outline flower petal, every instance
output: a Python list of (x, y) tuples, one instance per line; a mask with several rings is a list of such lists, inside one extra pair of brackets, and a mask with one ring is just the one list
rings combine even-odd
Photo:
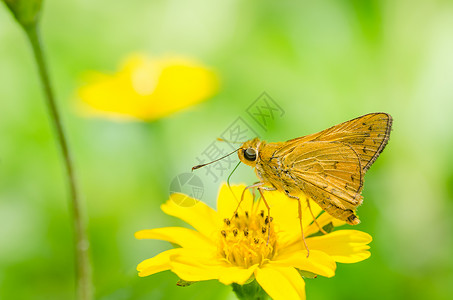
[(368, 258), (370, 255), (368, 243), (372, 242), (372, 237), (367, 233), (355, 230), (339, 230), (323, 236), (314, 237), (306, 239), (309, 249), (310, 249), (323, 251), (332, 257), (335, 261), (343, 263), (353, 263), (361, 261)]
[(286, 266), (291, 266), (296, 268), (300, 270), (303, 270), (318, 274), (327, 277), (331, 277), (335, 275), (336, 264), (334, 259), (327, 254), (321, 251), (315, 250), (310, 248), (310, 253), (307, 259), (307, 250), (301, 250), (293, 252), (278, 256), (272, 261), (268, 263), (271, 265), (283, 267)]
[[(274, 224), (278, 224), (279, 238), (279, 243), (282, 245), (288, 244), (301, 239), (301, 233), (299, 216), (298, 201), (297, 199), (291, 199), (283, 193), (278, 191), (264, 193), (266, 200), (271, 207), (271, 215), (275, 220)], [(319, 229), (316, 224), (309, 225), (313, 222), (313, 217), (307, 204), (307, 196), (302, 193), (297, 195), (300, 198), (302, 211), (302, 223), (305, 235), (308, 236), (307, 229), (311, 228), (312, 233), (317, 232)], [(317, 217), (323, 210), (314, 201), (310, 200), (310, 206), (314, 216)], [(325, 226), (328, 222), (324, 224), (319, 226)], [(323, 213), (320, 217), (324, 215)]]
[(140, 263), (137, 267), (137, 271), (139, 271), (139, 276), (142, 277), (154, 274), (163, 271), (170, 269), (170, 257), (184, 250), (181, 248), (177, 248), (175, 249), (171, 249), (163, 252), (151, 258), (145, 260)]
[(175, 273), (182, 279), (188, 281), (197, 281), (217, 279), (224, 284), (228, 285), (234, 283), (243, 284), (250, 278), (257, 266), (257, 264), (247, 269), (230, 265), (213, 257), (206, 257), (195, 251), (184, 251), (173, 257), (171, 261), (171, 270)]
[(162, 57), (154, 59), (141, 54), (133, 54), (126, 59), (117, 73), (110, 75), (96, 73), (88, 78), (87, 84), (79, 89), (79, 97), (93, 113), (103, 115), (119, 117), (134, 118), (145, 120), (154, 120), (196, 104), (210, 97), (217, 91), (219, 83), (216, 74), (199, 63), (191, 59), (179, 57)]
[[(274, 230), (278, 233), (278, 238), (280, 247), (283, 247), (291, 241), (296, 234), (300, 234), (300, 226), (299, 222), (297, 200), (288, 198), (284, 193), (277, 191), (264, 191), (264, 197), (270, 208), (270, 214), (273, 219)], [(264, 201), (260, 198), (257, 211), (264, 210), (267, 216), (268, 211)]]
[(270, 297), (275, 300), (302, 299), (306, 299), (305, 292), (305, 283), (297, 270), (291, 267), (281, 268), (268, 265), (265, 266), (256, 270), (255, 275), (257, 281)]
[(187, 58), (173, 57), (169, 57), (160, 60), (158, 65), (160, 66), (161, 72), (158, 79), (158, 83), (152, 95), (153, 101), (148, 103), (147, 112), (152, 119), (159, 118), (168, 114), (201, 102), (211, 96), (217, 91), (219, 83), (217, 76), (213, 71), (208, 69), (196, 62)]
[(190, 251), (185, 251), (180, 253), (180, 255), (172, 257), (171, 266), (171, 271), (178, 275), (182, 279), (186, 281), (201, 281), (215, 279), (219, 277), (220, 270), (222, 270), (220, 262), (213, 259), (203, 258), (197, 257), (199, 253), (195, 253)]
[[(321, 228), (330, 223), (335, 227), (341, 226), (347, 223), (345, 222), (335, 218), (326, 212), (323, 212), (316, 220), (317, 222)], [(319, 232), (319, 228), (314, 222), (308, 226), (304, 232), (305, 232), (306, 236), (310, 236), (310, 235)]]
[(196, 205), (190, 207), (186, 207), (180, 206), (169, 199), (166, 203), (161, 205), (161, 209), (167, 214), (178, 218), (186, 222), (208, 238), (211, 239), (222, 224), (221, 220), (218, 216), (217, 212), (207, 205), (201, 201), (197, 201)]
[[(271, 192), (266, 192), (265, 195), (266, 200), (271, 204), (271, 212), (275, 220), (276, 219), (281, 219), (283, 222), (288, 219), (288, 215), (290, 215), (293, 222), (291, 222), (292, 226), (299, 230), (300, 230), (298, 207), (298, 200), (290, 198), (282, 192), (278, 191), (273, 191)], [(313, 220), (313, 218), (308, 207), (306, 199), (308, 198), (305, 194), (301, 193), (296, 196), (300, 198), (302, 211), (302, 221), (305, 229)], [(322, 210), (314, 201), (310, 200), (310, 205), (314, 216), (317, 216)]]
[(159, 228), (147, 230), (142, 230), (135, 233), (135, 237), (138, 239), (155, 239), (168, 241), (172, 243), (177, 244), (183, 248), (192, 249), (198, 249), (201, 251), (215, 251), (216, 247), (213, 242), (198, 232), (187, 228), (179, 227), (167, 227), (165, 228)]
[(257, 268), (258, 266), (257, 264), (246, 269), (233, 266), (228, 267), (223, 269), (218, 280), (222, 283), (226, 285), (229, 285), (233, 283), (233, 282), (241, 285), (245, 283), (252, 275)]
[[(254, 202), (252, 195), (249, 190), (245, 191), (246, 185), (235, 185), (230, 187), (226, 184), (222, 184), (219, 191), (217, 205), (217, 210), (222, 219), (227, 218), (231, 218), (237, 207), (239, 212), (251, 211)], [(238, 208), (239, 203), (243, 192), (244, 192), (244, 197), (240, 207)]]

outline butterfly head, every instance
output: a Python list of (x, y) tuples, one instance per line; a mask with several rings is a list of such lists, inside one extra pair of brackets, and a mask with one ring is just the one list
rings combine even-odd
[(241, 161), (243, 163), (252, 167), (255, 167), (257, 161), (259, 149), (261, 142), (258, 138), (254, 138), (254, 139), (248, 141), (243, 144), (238, 151), (238, 156)]

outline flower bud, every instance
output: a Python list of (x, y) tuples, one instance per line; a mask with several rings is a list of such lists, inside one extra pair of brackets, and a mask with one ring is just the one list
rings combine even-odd
[(36, 24), (38, 20), (41, 9), (42, 0), (3, 0), (21, 26), (27, 28)]

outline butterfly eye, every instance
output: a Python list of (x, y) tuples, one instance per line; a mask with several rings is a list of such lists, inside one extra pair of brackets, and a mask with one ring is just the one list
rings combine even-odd
[(255, 161), (256, 159), (256, 152), (253, 148), (249, 148), (244, 150), (244, 155), (245, 159), (246, 159), (250, 161)]

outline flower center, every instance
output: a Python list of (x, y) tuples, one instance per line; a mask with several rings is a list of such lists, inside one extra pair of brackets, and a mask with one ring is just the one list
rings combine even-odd
[(265, 216), (263, 210), (258, 214), (254, 215), (250, 215), (247, 211), (243, 214), (236, 213), (232, 219), (224, 219), (224, 223), (223, 228), (220, 232), (220, 237), (218, 245), (218, 251), (220, 256), (228, 262), (236, 266), (249, 267), (256, 264), (262, 264), (266, 261), (272, 258), (274, 254), (277, 240), (272, 221), (272, 217)]

